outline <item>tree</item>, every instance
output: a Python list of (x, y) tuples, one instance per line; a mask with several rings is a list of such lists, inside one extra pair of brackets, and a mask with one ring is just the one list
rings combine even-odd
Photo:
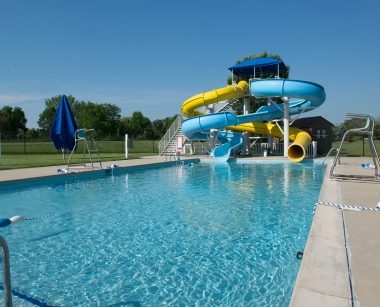
[[(366, 123), (366, 120), (361, 118), (351, 118), (353, 119), (349, 119), (334, 128), (336, 129), (333, 130), (334, 136), (334, 140), (341, 140), (343, 136), (346, 131), (351, 129), (356, 128), (364, 127)], [(350, 142), (363, 138), (357, 134), (355, 136), (354, 132), (353, 134), (348, 134), (346, 140)]]
[(374, 134), (374, 138), (378, 140), (380, 140), (380, 117), (376, 118), (375, 121)]
[(125, 117), (121, 119), (121, 130), (124, 134), (128, 134), (135, 138), (140, 138), (144, 139), (152, 137), (154, 135), (153, 131), (152, 124), (149, 118), (145, 117), (140, 111), (134, 111), (131, 117)]
[(377, 123), (375, 126), (374, 131), (374, 135), (375, 139), (380, 140), (380, 123)]
[(26, 130), (26, 137), (29, 139), (38, 139), (40, 136), (40, 131), (34, 128), (33, 128)]
[[(108, 136), (117, 136), (119, 133), (119, 121), (121, 116), (120, 114), (121, 110), (118, 106), (108, 103), (97, 104), (90, 102), (79, 101), (70, 94), (67, 98), (78, 126), (81, 128), (92, 128), (96, 130), (96, 134), (101, 137)], [(45, 135), (49, 134), (59, 102), (61, 98), (61, 95), (59, 95), (45, 100), (45, 108), (39, 117), (38, 124)]]
[(153, 121), (152, 124), (153, 131), (154, 135), (153, 139), (159, 139), (163, 137), (163, 136), (169, 128), (174, 121), (176, 119), (177, 115), (171, 117), (167, 117), (163, 119), (158, 119)]
[[(265, 51), (257, 55), (251, 55), (247, 56), (242, 59), (237, 61), (236, 64), (249, 60), (260, 58), (269, 57), (277, 59), (282, 60), (281, 56), (276, 54), (272, 54)], [(252, 96), (250, 99), (251, 103), (250, 104), (251, 107), (249, 111), (253, 113), (260, 107), (267, 104), (268, 99), (262, 99), (256, 98)], [(243, 99), (234, 99), (232, 107), (234, 111), (238, 114), (243, 114)], [(237, 83), (243, 80), (247, 82), (255, 76), (252, 75), (245, 76), (234, 76), (234, 81)], [(290, 66), (286, 66), (286, 71), (280, 73), (280, 78), (288, 78), (290, 70)], [(273, 78), (277, 76), (274, 74), (266, 74), (259, 77), (264, 78)], [(227, 80), (227, 84), (232, 84), (232, 77), (230, 76)], [(280, 99), (276, 99), (279, 101), (280, 103)]]
[(15, 107), (13, 108), (9, 106), (5, 106), (0, 109), (0, 131), (4, 137), (9, 138), (14, 138), (21, 134), (23, 135), (27, 129), (26, 128), (26, 124), (27, 120), (23, 111), (20, 107)]
[[(117, 137), (124, 134), (128, 134), (135, 138), (146, 139), (158, 139), (162, 137), (175, 119), (176, 116), (155, 120), (153, 123), (139, 111), (133, 112), (131, 117), (125, 117), (121, 118), (119, 106), (109, 103), (98, 103), (79, 101), (74, 97), (70, 95), (67, 98), (78, 126), (78, 128), (94, 128), (98, 137)], [(45, 99), (45, 108), (39, 116), (38, 124), (41, 129), (37, 131), (32, 131), (26, 135), (30, 138), (36, 137), (37, 133), (41, 136), (48, 136), (54, 119), (61, 95)]]
[[(44, 134), (48, 137), (54, 118), (55, 114), (57, 110), (59, 102), (62, 96), (63, 95), (58, 95), (50, 98), (46, 99), (45, 100), (45, 108), (41, 114), (39, 115), (38, 124), (41, 129), (42, 134)], [(68, 101), (75, 116), (76, 111), (78, 102), (73, 96), (69, 95), (70, 96), (67, 96)]]
[(119, 135), (119, 121), (121, 116), (120, 113), (121, 111), (119, 107), (115, 105), (107, 103), (97, 104), (90, 102), (81, 102), (76, 106), (76, 110), (73, 112), (76, 117), (78, 127), (89, 128), (95, 129), (97, 135), (103, 137), (107, 136), (110, 137)]

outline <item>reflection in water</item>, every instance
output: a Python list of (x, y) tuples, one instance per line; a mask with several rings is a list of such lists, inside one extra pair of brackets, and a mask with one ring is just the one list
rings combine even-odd
[(128, 191), (129, 185), (129, 174), (127, 173), (124, 175), (125, 179), (124, 177), (125, 183), (125, 187)]
[(289, 176), (290, 170), (290, 166), (289, 164), (285, 164), (283, 170), (283, 190), (284, 196), (287, 200), (290, 196), (290, 192), (289, 190), (290, 182), (290, 174)]
[(184, 174), (184, 168), (187, 168), (192, 166), (190, 165), (186, 165), (182, 164), (175, 167), (177, 167), (177, 181), (180, 183), (182, 183), (184, 179), (183, 180)]

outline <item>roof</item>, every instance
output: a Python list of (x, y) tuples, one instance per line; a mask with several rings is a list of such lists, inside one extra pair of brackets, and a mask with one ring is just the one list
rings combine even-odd
[(321, 116), (316, 116), (314, 117), (309, 117), (301, 118), (294, 120), (293, 125), (297, 127), (310, 127), (314, 124), (319, 121), (323, 121), (325, 122), (332, 127), (336, 126), (330, 122), (323, 117)]
[(268, 57), (264, 57), (262, 58), (258, 58), (245, 61), (230, 67), (228, 69), (232, 71), (234, 75), (240, 76), (241, 75), (253, 75), (267, 73), (272, 73), (276, 74), (279, 72), (283, 72), (287, 69), (283, 61), (281, 60)]

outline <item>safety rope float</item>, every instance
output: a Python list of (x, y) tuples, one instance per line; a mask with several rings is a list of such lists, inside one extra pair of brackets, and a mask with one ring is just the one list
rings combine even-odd
[(380, 207), (371, 208), (355, 205), (350, 205), (338, 204), (331, 202), (318, 201), (314, 206), (313, 211), (313, 216), (315, 213), (316, 207), (319, 205), (321, 205), (333, 207), (341, 209), (351, 210), (362, 211), (380, 211)]
[(51, 213), (46, 215), (28, 218), (21, 216), (14, 216), (10, 218), (0, 217), (0, 228), (5, 227), (13, 223), (16, 223), (24, 221), (30, 221), (43, 219), (55, 216), (59, 216), (61, 215), (74, 213), (80, 211), (82, 211), (90, 207), (85, 205), (80, 207), (69, 210), (63, 211), (59, 211)]

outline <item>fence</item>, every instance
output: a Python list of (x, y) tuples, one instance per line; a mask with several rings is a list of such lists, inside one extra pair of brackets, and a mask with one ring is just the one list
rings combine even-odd
[[(52, 154), (57, 153), (57, 151), (52, 143), (48, 141), (40, 141), (10, 142), (2, 141), (1, 146), (1, 154)], [(158, 140), (134, 140), (129, 151), (131, 153), (158, 153)], [(115, 141), (96, 141), (100, 153), (124, 153), (125, 149), (125, 140)], [(77, 149), (79, 152), (83, 151), (83, 144), (79, 144)]]
[[(275, 156), (283, 156), (284, 150), (284, 148), (283, 143), (280, 143), (275, 146), (273, 146), (269, 151), (269, 144), (267, 143), (257, 143), (252, 145), (250, 149), (250, 153), (254, 156), (262, 156), (264, 155), (264, 151), (266, 151), (268, 155)], [(313, 157), (313, 143), (310, 143), (308, 147), (307, 149), (306, 147), (306, 156), (309, 157)]]
[[(269, 143), (256, 143), (251, 145), (249, 152), (250, 155), (255, 156), (264, 156), (265, 151), (267, 155), (276, 156), (283, 156), (283, 143), (276, 144), (276, 146), (274, 146), (269, 150)], [(185, 147), (186, 154), (204, 155), (210, 153), (210, 147), (207, 141), (195, 141), (190, 144), (192, 150), (186, 151), (186, 144)], [(313, 157), (313, 144), (311, 143), (306, 150), (306, 157)]]

